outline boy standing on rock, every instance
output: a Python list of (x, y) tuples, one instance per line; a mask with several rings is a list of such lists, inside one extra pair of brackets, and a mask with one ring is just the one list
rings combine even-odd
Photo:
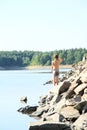
[(60, 59), (58, 55), (55, 55), (54, 60), (52, 62), (52, 66), (53, 78), (53, 82), (54, 86), (58, 85), (59, 80), (58, 75), (59, 77), (59, 66), (62, 61), (61, 57)]

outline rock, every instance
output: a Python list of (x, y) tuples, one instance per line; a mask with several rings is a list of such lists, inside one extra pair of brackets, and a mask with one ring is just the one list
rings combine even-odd
[(74, 130), (87, 130), (87, 113), (84, 114), (83, 114), (72, 124), (72, 128), (75, 128), (72, 130), (76, 129)]
[(87, 94), (83, 94), (82, 98), (81, 96), (82, 100), (83, 101), (87, 101)]
[(27, 96), (23, 96), (25, 97), (21, 97), (20, 101), (23, 102), (25, 102), (26, 104), (27, 100)]
[(83, 83), (87, 83), (87, 75), (85, 76), (86, 75), (82, 76), (81, 80)]
[(81, 101), (81, 96), (79, 95), (74, 96), (73, 98), (69, 99), (66, 100), (66, 106), (73, 106), (77, 104), (77, 103)]
[(45, 120), (45, 123), (40, 123), (42, 122), (30, 124), (30, 126), (29, 130), (71, 130), (70, 126), (64, 123), (50, 122), (46, 122)]
[(67, 99), (63, 98), (55, 105), (55, 111), (59, 112), (60, 114), (60, 110), (64, 107), (66, 106), (66, 100)]
[(74, 90), (78, 85), (79, 84), (74, 81), (71, 85), (67, 92), (66, 93), (65, 97), (66, 99), (71, 98), (72, 98), (73, 94), (74, 94)]
[(59, 95), (55, 94), (54, 98), (53, 96), (51, 103), (50, 101), (50, 106), (52, 106), (58, 102), (60, 101), (61, 97)]
[(87, 88), (84, 89), (84, 94), (87, 94)]
[(42, 85), (51, 84), (53, 83), (53, 80), (50, 80), (45, 83)]
[(72, 106), (69, 106), (62, 108), (60, 112), (60, 114), (64, 116), (66, 119), (71, 120), (74, 118), (75, 119), (77, 119), (80, 115), (79, 111), (72, 107)]
[(61, 118), (63, 117), (61, 116), (56, 112), (52, 112), (54, 113), (50, 113), (50, 115), (46, 114), (43, 116), (43, 119), (46, 119), (46, 121), (57, 121), (58, 122), (62, 120)]
[(82, 77), (77, 77), (71, 84), (67, 92), (66, 91), (66, 96), (65, 94), (66, 99), (69, 98), (71, 98), (75, 92), (74, 91), (75, 88), (81, 84), (82, 84), (82, 81), (79, 79)]
[(50, 91), (51, 94), (52, 92), (55, 96), (55, 94), (59, 94), (59, 90), (61, 86), (62, 83), (60, 81), (59, 85), (55, 86), (54, 85)]
[(84, 94), (82, 96), (82, 101), (87, 101), (87, 88), (84, 89)]
[(41, 105), (46, 104), (46, 100), (48, 96), (47, 94), (45, 95), (40, 97), (40, 98), (39, 102), (38, 102), (40, 106), (43, 106)]
[(68, 90), (71, 84), (70, 81), (66, 81), (68, 80), (64, 81), (62, 85), (61, 85), (59, 90), (59, 94), (63, 93)]
[(85, 83), (84, 83), (80, 85), (74, 89), (74, 91), (76, 94), (80, 94), (83, 90), (84, 92), (84, 90), (87, 86), (87, 84)]
[(87, 101), (82, 101), (80, 102), (76, 105), (73, 107), (78, 110), (79, 110), (79, 111), (81, 114), (85, 112), (87, 109)]
[(51, 93), (48, 95), (46, 102), (47, 100), (47, 104), (49, 104), (52, 99), (53, 99), (54, 95), (55, 94)]
[(27, 106), (25, 107), (23, 109), (23, 107), (17, 110), (17, 111), (22, 113), (23, 114), (29, 114), (27, 115), (31, 114), (36, 111), (38, 106), (32, 106), (34, 107)]
[(49, 104), (48, 106), (42, 107), (38, 107), (36, 111), (34, 111), (31, 115), (31, 117), (36, 117), (37, 119), (37, 117), (41, 118), (41, 116), (45, 113), (47, 113), (49, 109)]

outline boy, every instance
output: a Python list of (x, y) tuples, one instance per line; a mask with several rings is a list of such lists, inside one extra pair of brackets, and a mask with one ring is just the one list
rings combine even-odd
[(59, 79), (58, 80), (59, 72), (59, 66), (62, 61), (62, 59), (60, 59), (58, 55), (55, 55), (54, 60), (52, 62), (52, 66), (53, 78), (53, 82), (54, 86), (57, 85), (58, 85)]

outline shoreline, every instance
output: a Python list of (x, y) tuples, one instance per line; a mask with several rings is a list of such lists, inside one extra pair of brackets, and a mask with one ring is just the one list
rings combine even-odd
[[(24, 68), (29, 69), (31, 70), (34, 69), (51, 69), (51, 66), (28, 66)], [(70, 68), (71, 70), (72, 66), (73, 65), (60, 65), (60, 67), (58, 68), (62, 69), (66, 68), (64, 69), (69, 69)]]
[[(27, 70), (40, 69), (51, 69), (51, 66), (31, 66), (21, 67), (17, 66), (9, 67), (1, 67), (0, 65), (0, 70)], [(60, 65), (60, 69), (71, 69), (72, 67), (72, 65)]]

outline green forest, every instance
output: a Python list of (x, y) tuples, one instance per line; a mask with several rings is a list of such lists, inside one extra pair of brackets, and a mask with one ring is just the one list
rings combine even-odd
[(51, 65), (51, 63), (55, 54), (59, 54), (59, 55), (63, 60), (62, 64), (64, 65), (68, 64), (72, 64), (77, 63), (82, 60), (83, 57), (86, 53), (87, 55), (87, 51), (84, 47), (84, 49), (80, 48), (78, 49), (68, 49), (51, 51), (47, 52), (35, 51), (25, 51), (27, 50), (23, 51), (0, 51), (0, 66), (6, 67), (6, 66), (10, 67), (15, 66), (23, 67), (27, 66), (31, 66), (38, 65), (47, 66)]

